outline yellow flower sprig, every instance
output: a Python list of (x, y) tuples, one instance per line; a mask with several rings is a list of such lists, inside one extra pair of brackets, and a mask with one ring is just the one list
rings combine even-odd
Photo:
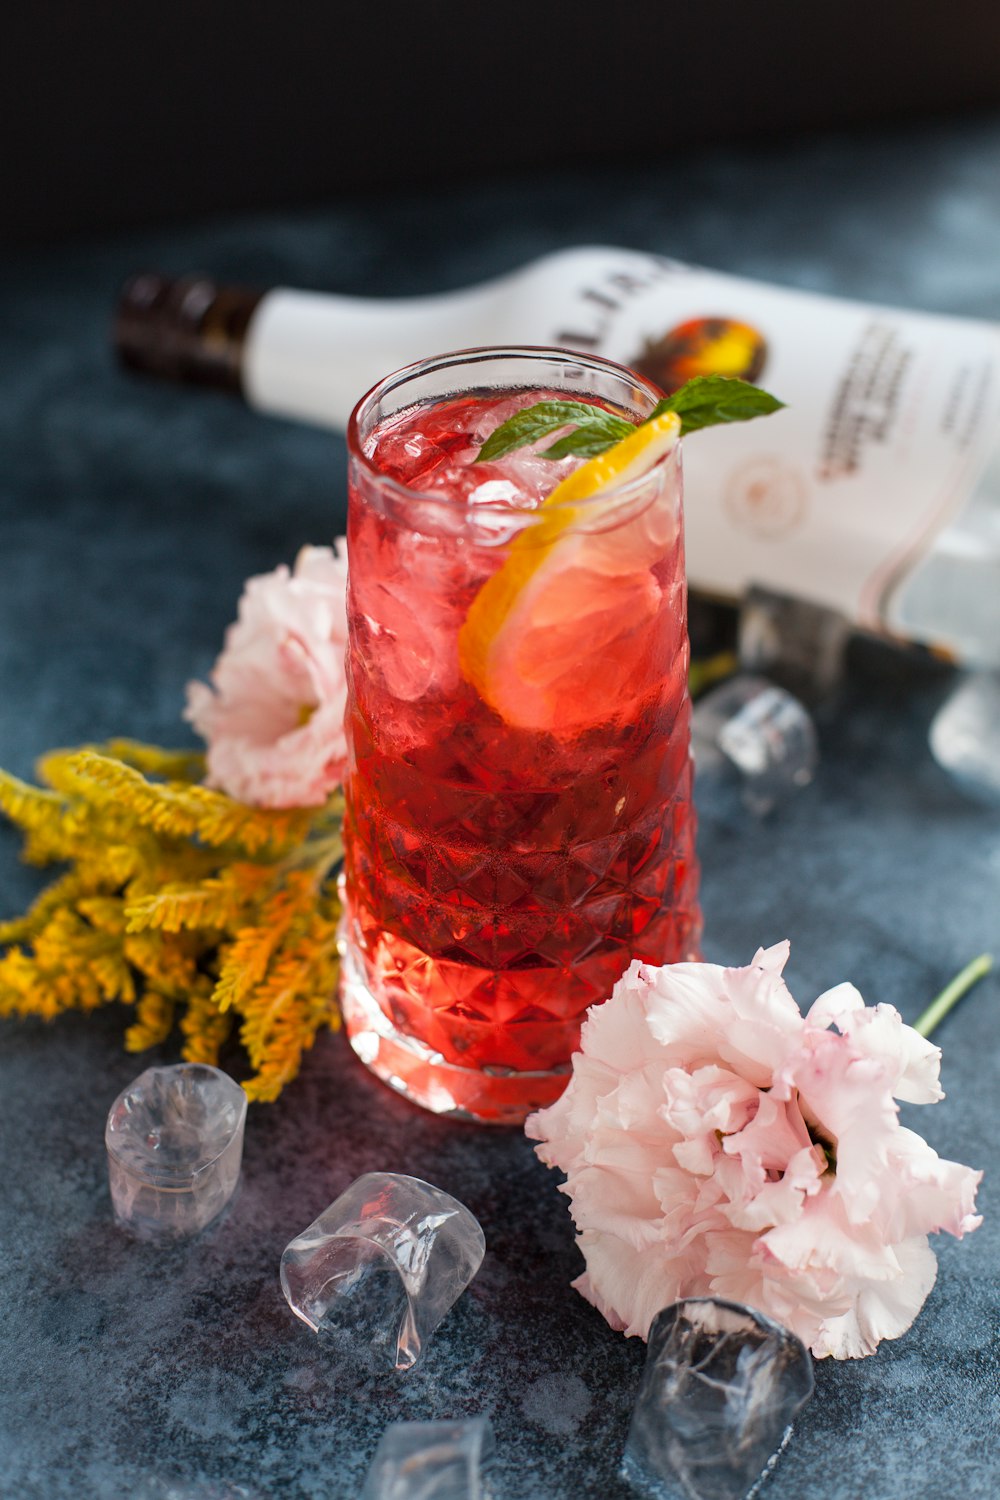
[(104, 746), (52, 752), (38, 764), (39, 787), (0, 771), (0, 809), (24, 834), (23, 856), (29, 863), (69, 867), (44, 889), (25, 914), (0, 925), (0, 1016), (54, 1016), (117, 1002), (133, 1007), (134, 1020), (125, 1033), (125, 1047), (137, 1052), (165, 1041), (179, 1022), (185, 1059), (213, 1063), (236, 1025), (253, 1073), (243, 1084), (252, 1099), (272, 1100), (298, 1071), (302, 1056), (322, 1026), (339, 1025), (335, 1002), (338, 968), (336, 939), (340, 910), (333, 873), (341, 857), (342, 797), (338, 791), (323, 808), (271, 810), (250, 807), (198, 783), (205, 770), (201, 756), (118, 739)]

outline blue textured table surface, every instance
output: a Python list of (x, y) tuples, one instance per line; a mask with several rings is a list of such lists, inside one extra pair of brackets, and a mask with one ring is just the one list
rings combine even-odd
[[(3, 1499), (352, 1500), (387, 1421), (488, 1412), (497, 1430), (497, 1500), (624, 1500), (617, 1468), (644, 1349), (611, 1330), (567, 1285), (580, 1268), (565, 1201), (520, 1134), (454, 1126), (420, 1114), (369, 1077), (339, 1037), (323, 1037), (279, 1103), (250, 1110), (242, 1191), (226, 1221), (196, 1242), (166, 1251), (131, 1243), (111, 1225), (102, 1135), (108, 1105), (141, 1065), (121, 1051), (122, 1014), (0, 1026), (0, 1495)], [(124, 275), (143, 266), (365, 294), (419, 293), (469, 283), (571, 243), (620, 243), (793, 285), (937, 310), (1000, 318), (1000, 121), (994, 119), (787, 146), (710, 152), (658, 169), (576, 172), (460, 189), (432, 201), (403, 196), (296, 217), (208, 225), (8, 259), (0, 286), (0, 763), (22, 775), (45, 748), (126, 733), (167, 743), (186, 740), (178, 717), (185, 681), (208, 671), (244, 580), (338, 530), (345, 500), (343, 442), (329, 435), (262, 418), (220, 398), (128, 380), (108, 356), (109, 307)], [(701, 810), (707, 958), (745, 964), (759, 944), (791, 937), (790, 987), (802, 1004), (843, 978), (912, 1019), (968, 957), (1000, 943), (1000, 816), (967, 803), (930, 760), (925, 729), (950, 680), (876, 650), (859, 658), (842, 698), (823, 722), (824, 763), (814, 785), (770, 823), (733, 822)], [(773, 1500), (889, 1500), (951, 1493), (987, 1500), (1000, 1490), (997, 1299), (1000, 1270), (994, 1149), (997, 1125), (1000, 983), (991, 978), (940, 1029), (946, 1102), (906, 1116), (942, 1154), (986, 1169), (983, 1228), (961, 1245), (941, 1237), (939, 1281), (913, 1330), (869, 1360), (817, 1367), (817, 1394), (767, 1489)], [(281, 1248), (357, 1175), (391, 1169), (426, 1177), (464, 1200), (482, 1221), (489, 1248), (483, 1269), (413, 1373), (376, 1379), (340, 1368), (284, 1305), (277, 1276)], [(9, 831), (0, 831), (0, 909), (18, 911), (35, 887)]]

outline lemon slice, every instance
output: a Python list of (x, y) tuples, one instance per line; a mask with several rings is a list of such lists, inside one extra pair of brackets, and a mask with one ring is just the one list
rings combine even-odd
[(580, 522), (593, 516), (590, 507), (581, 503), (643, 477), (677, 445), (681, 428), (679, 416), (671, 411), (641, 425), (607, 451), (587, 461), (557, 485), (539, 508), (539, 520), (517, 535), (501, 568), (484, 583), (471, 605), (458, 637), (459, 668), (483, 700), (513, 727), (571, 733), (609, 718), (634, 698), (636, 652), (625, 649), (630, 637), (643, 644), (643, 633), (660, 608), (663, 593), (649, 569), (670, 544), (661, 509), (654, 505), (653, 531), (647, 513), (606, 530), (580, 530)]

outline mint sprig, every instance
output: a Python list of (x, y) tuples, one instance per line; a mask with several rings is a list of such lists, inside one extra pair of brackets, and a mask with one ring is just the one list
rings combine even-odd
[(516, 449), (530, 444), (567, 425), (575, 424), (574, 430), (545, 450), (545, 456), (557, 458), (584, 453), (589, 456), (606, 450), (634, 430), (632, 424), (599, 407), (572, 401), (547, 400), (519, 411), (495, 430), (482, 446), (477, 461), (489, 461), (499, 458)]
[[(542, 453), (555, 460), (570, 456), (589, 458), (606, 451), (634, 431), (637, 425), (595, 406), (573, 401), (545, 400), (520, 411), (496, 429), (481, 447), (477, 461), (491, 461), (538, 440), (567, 425), (572, 428)], [(713, 375), (696, 377), (659, 402), (645, 422), (671, 410), (681, 418), (681, 436), (714, 425), (750, 420), (780, 410), (785, 404), (759, 387), (737, 378)]]
[(738, 378), (713, 375), (693, 378), (657, 404), (647, 421), (672, 410), (682, 419), (681, 436), (711, 426), (745, 421), (774, 413), (785, 404), (766, 391)]

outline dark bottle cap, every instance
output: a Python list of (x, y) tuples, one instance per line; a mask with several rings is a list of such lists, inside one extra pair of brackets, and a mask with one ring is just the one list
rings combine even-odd
[(220, 286), (209, 277), (199, 274), (173, 279), (148, 272), (131, 277), (123, 288), (116, 311), (113, 339), (120, 362), (129, 369), (170, 380), (242, 392), (241, 365), (246, 332), (251, 318), (264, 293), (258, 290)]

